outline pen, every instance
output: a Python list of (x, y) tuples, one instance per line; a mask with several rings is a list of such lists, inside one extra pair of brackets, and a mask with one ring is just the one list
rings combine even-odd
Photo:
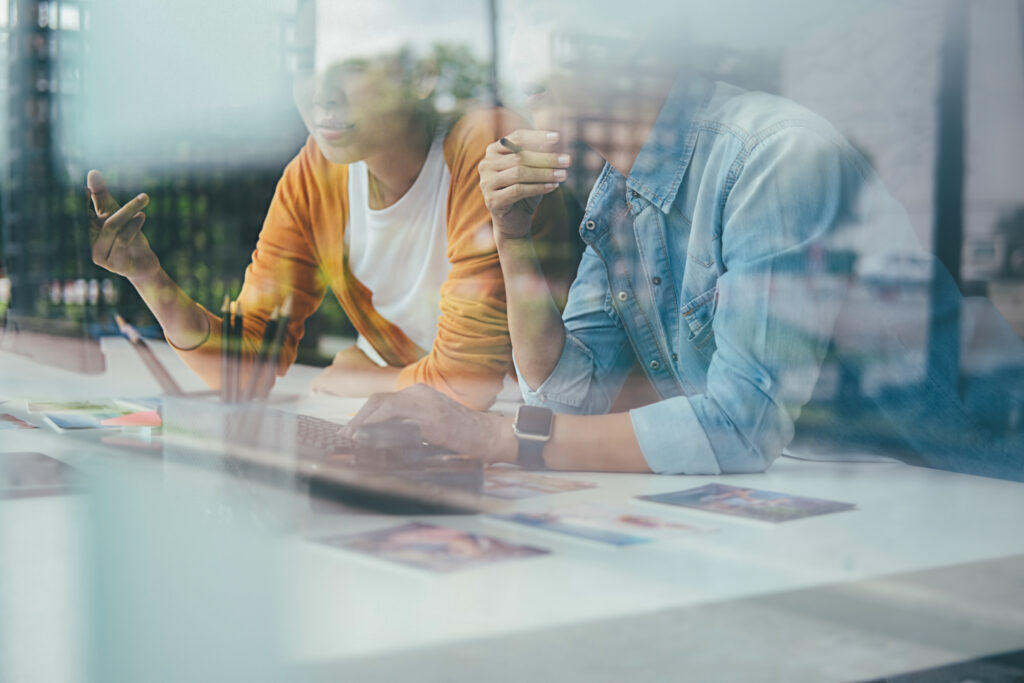
[(220, 395), (222, 403), (229, 401), (229, 384), (230, 378), (229, 359), (230, 357), (229, 348), (231, 341), (230, 298), (226, 293), (221, 309), (222, 320), (221, 341), (221, 378)]
[(523, 152), (523, 147), (512, 142), (503, 136), (499, 141), (500, 144), (515, 153)]
[(234, 301), (233, 328), (232, 363), (232, 381), (231, 386), (232, 398), (232, 402), (238, 402), (242, 399), (241, 385), (242, 363), (242, 350), (244, 334), (243, 317), (243, 311), (241, 301)]
[(261, 343), (245, 395), (245, 400), (247, 401), (257, 397), (263, 382), (263, 378), (269, 364), (269, 358), (279, 325), (280, 306), (275, 306), (263, 332)]
[(286, 335), (292, 309), (293, 298), (290, 294), (280, 308), (280, 315), (272, 344), (269, 353), (268, 369), (262, 375), (261, 385), (256, 388), (257, 396), (262, 398), (268, 395), (274, 384), (274, 378), (280, 365), (280, 352)]
[(164, 366), (156, 357), (140, 334), (133, 326), (126, 322), (122, 316), (115, 314), (115, 321), (122, 335), (126, 337), (132, 345), (136, 347), (143, 362), (158, 381), (166, 394), (173, 396), (179, 396), (183, 394), (180, 387)]

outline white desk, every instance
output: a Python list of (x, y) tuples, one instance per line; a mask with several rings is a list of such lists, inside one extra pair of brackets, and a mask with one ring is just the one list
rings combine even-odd
[[(140, 673), (162, 672), (169, 680), (202, 680), (215, 673), (233, 680), (547, 680), (749, 680), (851, 680), (896, 673), (1024, 647), (1024, 485), (885, 463), (820, 463), (781, 459), (766, 474), (722, 477), (583, 474), (559, 475), (598, 483), (596, 488), (523, 500), (515, 505), (524, 511), (580, 502), (626, 502), (635, 495), (679, 490), (714, 481), (857, 503), (858, 510), (774, 525), (666, 510), (663, 514), (718, 527), (719, 532), (615, 550), (596, 548), (463, 515), (422, 519), (550, 549), (551, 555), (472, 569), (449, 576), (421, 575), (309, 542), (308, 538), (388, 526), (404, 520), (369, 514), (327, 514), (292, 499), (288, 532), (261, 534), (210, 518), (209, 510), (181, 510), (169, 517), (151, 477), (103, 483), (93, 495), (0, 502), (0, 670), (13, 680), (76, 680), (91, 656), (105, 680), (139, 680)], [(154, 386), (128, 349), (112, 339), (106, 349), (121, 371), (90, 379), (0, 358), (5, 396), (86, 397), (153, 393)], [(159, 462), (129, 455), (99, 457), (99, 446), (44, 429), (2, 433), (2, 451), (39, 450), (87, 469), (102, 459), (106, 471), (146, 472)], [(280, 385), (283, 391), (304, 391), (316, 370), (296, 367)]]

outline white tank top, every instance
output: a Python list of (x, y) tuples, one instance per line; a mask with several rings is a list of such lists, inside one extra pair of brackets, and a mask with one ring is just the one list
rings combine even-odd
[[(350, 163), (348, 178), (348, 224), (345, 231), (350, 270), (356, 278), (372, 291), (372, 304), (380, 315), (398, 327), (419, 347), (428, 350), (433, 346), (440, 314), (440, 289), (451, 269), (447, 254), (446, 212), (451, 176), (443, 154), (444, 130), (433, 140), (422, 169), (410, 189), (395, 204), (380, 210), (369, 209), (368, 171), (364, 162)], [(381, 366), (387, 365), (369, 342), (360, 334), (356, 346)]]

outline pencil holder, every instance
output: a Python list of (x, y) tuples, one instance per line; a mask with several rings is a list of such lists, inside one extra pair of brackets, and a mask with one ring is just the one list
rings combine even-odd
[(288, 525), (296, 511), (297, 493), (306, 490), (297, 481), (294, 472), (297, 426), (293, 397), (225, 404), (212, 392), (164, 397), (163, 435), (164, 489), (192, 499), (219, 522), (257, 522), (264, 526)]

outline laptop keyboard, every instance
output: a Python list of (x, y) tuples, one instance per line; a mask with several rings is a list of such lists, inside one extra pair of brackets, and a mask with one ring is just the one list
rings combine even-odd
[(342, 435), (343, 425), (307, 415), (297, 414), (297, 441), (302, 451), (326, 455), (353, 452), (355, 444), (351, 439)]
[(356, 440), (342, 436), (343, 425), (307, 415), (296, 414), (296, 439), (300, 455), (320, 459), (332, 456), (352, 456), (352, 464), (373, 469), (401, 467), (419, 467), (427, 458), (452, 453), (446, 449), (424, 443), (420, 438), (418, 427), (408, 423), (378, 423), (362, 426), (360, 439)]

